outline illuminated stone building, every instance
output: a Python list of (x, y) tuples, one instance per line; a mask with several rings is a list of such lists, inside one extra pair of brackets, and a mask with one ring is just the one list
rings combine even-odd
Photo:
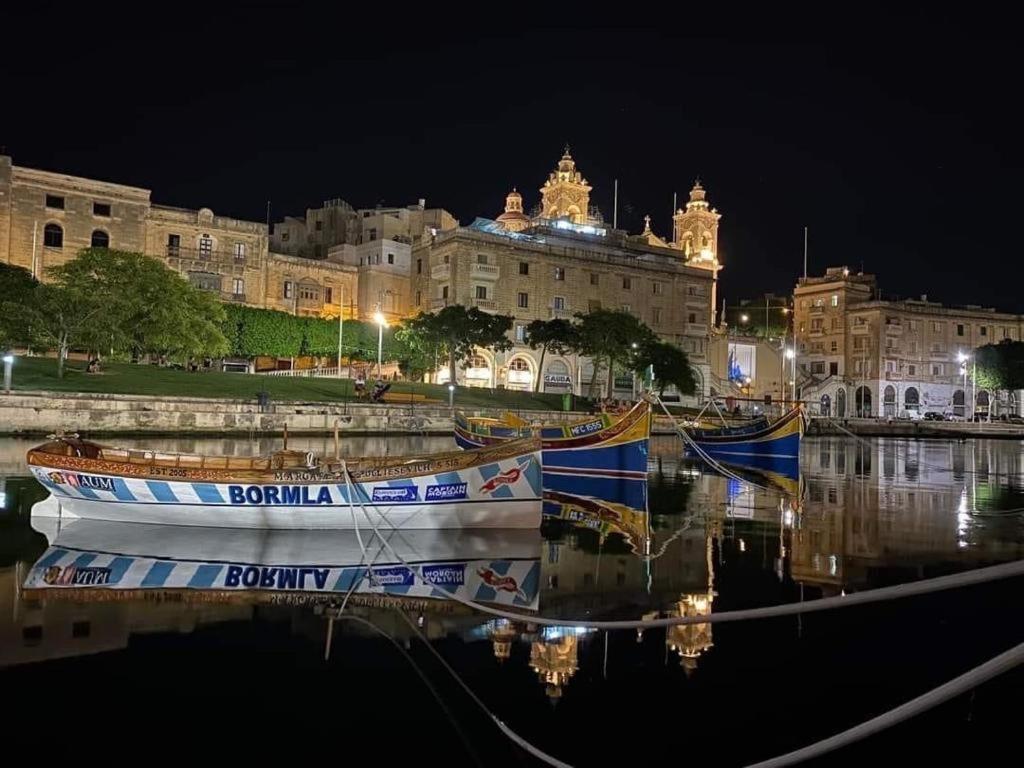
[[(979, 346), (1024, 338), (1024, 316), (976, 306), (946, 306), (928, 299), (880, 300), (874, 275), (855, 274), (845, 267), (829, 268), (823, 277), (800, 278), (794, 290), (794, 331), (797, 347), (797, 378), (802, 399), (808, 401), (811, 412), (825, 415), (898, 417), (907, 413), (932, 411), (962, 416), (974, 413), (969, 403), (974, 399), (977, 411), (987, 414), (993, 394), (973, 385), (969, 361)], [(1014, 399), (992, 410), (1020, 412), (1022, 393), (1014, 393)]]
[[(513, 349), (505, 353), (480, 352), (459, 375), (461, 384), (531, 390), (539, 381), (542, 392), (586, 391), (594, 373), (589, 360), (548, 354), (540, 371), (540, 353), (525, 345), (525, 327), (532, 321), (565, 318), (602, 308), (627, 311), (638, 317), (663, 338), (686, 350), (706, 392), (708, 345), (714, 318), (715, 285), (720, 267), (717, 257), (718, 213), (708, 207), (703, 187), (695, 184), (686, 208), (675, 215), (673, 242), (663, 240), (652, 232), (649, 221), (643, 233), (635, 235), (610, 228), (590, 201), (591, 188), (567, 150), (543, 186), (536, 217), (526, 217), (521, 194), (514, 190), (507, 196), (505, 210), (494, 220), (478, 219), (468, 226), (434, 232), (413, 247), (412, 311), (435, 311), (451, 303), (514, 316)], [(612, 397), (629, 397), (633, 390), (633, 379), (627, 375), (615, 378)], [(603, 394), (607, 376), (599, 375), (597, 381)], [(438, 381), (447, 381), (447, 369), (437, 373)]]
[(566, 685), (578, 669), (578, 653), (579, 635), (571, 628), (548, 628), (556, 631), (531, 643), (530, 665), (544, 686), (546, 695), (554, 702), (561, 698)]

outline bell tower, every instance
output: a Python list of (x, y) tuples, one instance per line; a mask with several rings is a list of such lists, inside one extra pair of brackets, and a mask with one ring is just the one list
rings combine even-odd
[(711, 307), (712, 319), (717, 308), (717, 275), (722, 266), (718, 260), (718, 227), (721, 216), (715, 208), (710, 208), (706, 198), (706, 193), (698, 178), (691, 190), (685, 209), (678, 210), (673, 217), (673, 241), (670, 246), (682, 251), (685, 262), (689, 266), (711, 271), (713, 275), (711, 294)]
[(587, 221), (589, 208), (589, 195), (592, 188), (579, 171), (566, 145), (564, 153), (558, 164), (557, 169), (550, 174), (548, 179), (540, 189), (542, 197), (542, 217), (549, 219), (567, 218), (574, 223), (583, 224)]

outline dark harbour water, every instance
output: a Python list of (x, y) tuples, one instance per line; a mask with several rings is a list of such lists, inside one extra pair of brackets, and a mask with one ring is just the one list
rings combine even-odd
[[(538, 765), (506, 740), (422, 644), (391, 602), (361, 598), (345, 610), (394, 637), (398, 647), (364, 624), (336, 619), (323, 606), (166, 599), (77, 602), (24, 596), (20, 588), (30, 568), (47, 549), (47, 537), (30, 526), (30, 506), (46, 495), (24, 469), (25, 441), (0, 438), (0, 681), (7, 703), (9, 759), (32, 754), (92, 761), (361, 760), (460, 765)], [(698, 762), (739, 766), (809, 744), (891, 708), (1024, 641), (1021, 578), (909, 599), (797, 617), (660, 630), (602, 633), (498, 621), (448, 601), (421, 600), (402, 603), (410, 620), (495, 715), (536, 746), (573, 765)], [(657, 617), (697, 610), (725, 611), (850, 593), (1024, 558), (1024, 453), (1019, 442), (806, 439), (799, 482), (772, 482), (773, 490), (754, 489), (679, 458), (676, 440), (657, 438), (652, 447), (648, 515), (625, 513), (619, 525), (577, 515), (547, 520), (535, 547), (540, 569), (538, 614), (568, 619)], [(819, 760), (820, 765), (853, 765), (889, 760), (931, 765), (1016, 763), (1024, 673), (1020, 668), (911, 722)], [(443, 438), (355, 438), (344, 444), (348, 454), (427, 452), (451, 447)], [(276, 448), (233, 439), (130, 441), (168, 450), (244, 454)], [(331, 439), (293, 440), (291, 446), (331, 452)]]

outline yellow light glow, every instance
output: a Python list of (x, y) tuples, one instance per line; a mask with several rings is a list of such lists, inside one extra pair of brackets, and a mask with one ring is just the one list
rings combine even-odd
[(374, 313), (373, 319), (375, 323), (383, 327), (387, 327), (388, 325), (387, 320), (381, 312), (378, 311)]

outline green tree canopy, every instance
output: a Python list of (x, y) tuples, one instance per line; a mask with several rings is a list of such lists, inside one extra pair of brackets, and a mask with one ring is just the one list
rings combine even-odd
[[(550, 350), (553, 354), (564, 355), (573, 351), (579, 346), (580, 338), (577, 327), (567, 319), (561, 318), (555, 318), (550, 320), (534, 320), (526, 328), (526, 342), (533, 349), (541, 348), (541, 355), (538, 370), (543, 373), (545, 355)], [(535, 383), (535, 391), (539, 391), (542, 375), (537, 375)]]
[(419, 356), (428, 358), (435, 354), (448, 359), (450, 382), (456, 382), (456, 363), (470, 357), (475, 348), (483, 348), (498, 351), (510, 349), (512, 344), (507, 335), (512, 326), (512, 316), (494, 315), (481, 311), (478, 307), (467, 308), (461, 305), (450, 305), (435, 313), (423, 313), (405, 323), (399, 334), (402, 340), (418, 351)]
[(658, 388), (659, 396), (663, 396), (666, 386), (674, 385), (681, 394), (693, 394), (696, 390), (696, 378), (685, 351), (670, 343), (656, 340), (639, 348), (632, 359), (633, 370), (641, 375), (653, 366), (654, 377), (653, 384)]
[(978, 386), (994, 391), (1024, 389), (1024, 342), (1005, 339), (998, 344), (991, 344), (980, 347), (975, 351), (975, 365), (973, 368)]
[(654, 342), (657, 338), (651, 329), (633, 315), (619, 310), (597, 310), (586, 314), (578, 314), (578, 352), (592, 358), (594, 368), (590, 386), (590, 394), (594, 397), (600, 362), (604, 360), (607, 364), (608, 378), (607, 392), (611, 394), (613, 387), (614, 368), (617, 363), (622, 367), (629, 367), (633, 351)]
[(30, 340), (30, 333), (25, 312), (21, 309), (29, 300), (38, 284), (29, 271), (23, 268), (0, 263), (0, 350), (4, 350), (12, 346), (28, 344)]

